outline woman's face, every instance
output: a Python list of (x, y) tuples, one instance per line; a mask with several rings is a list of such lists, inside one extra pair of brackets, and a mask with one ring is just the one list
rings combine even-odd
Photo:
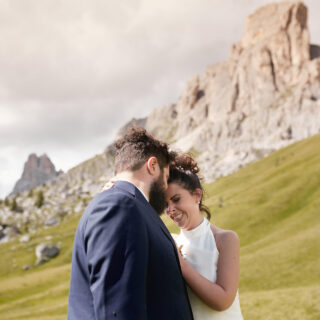
[(199, 209), (199, 202), (201, 198), (201, 190), (199, 189), (192, 194), (187, 190), (180, 186), (179, 184), (173, 182), (168, 185), (166, 192), (166, 205), (165, 212), (174, 222), (180, 229), (190, 230), (194, 228), (201, 223), (203, 217)]

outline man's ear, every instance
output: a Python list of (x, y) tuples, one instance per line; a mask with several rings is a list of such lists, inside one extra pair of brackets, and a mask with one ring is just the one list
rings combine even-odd
[(159, 167), (158, 161), (156, 157), (150, 157), (147, 161), (147, 169), (149, 174), (153, 176), (156, 175), (157, 171), (158, 171)]

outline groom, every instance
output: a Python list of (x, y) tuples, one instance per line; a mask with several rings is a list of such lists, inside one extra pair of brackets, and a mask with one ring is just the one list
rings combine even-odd
[(80, 221), (75, 238), (73, 251), (68, 316), (68, 320), (100, 320), (104, 319), (139, 320), (186, 320), (193, 319), (184, 281), (182, 277), (175, 244), (163, 222), (158, 216), (164, 209), (165, 190), (169, 173), (169, 164), (173, 159), (173, 154), (169, 152), (167, 144), (154, 139), (144, 129), (133, 129), (131, 133), (116, 142), (115, 170), (118, 180), (112, 188), (97, 195), (87, 207)]

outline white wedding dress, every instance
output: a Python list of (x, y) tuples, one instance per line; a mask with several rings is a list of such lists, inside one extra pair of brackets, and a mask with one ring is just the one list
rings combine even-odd
[[(187, 230), (181, 230), (180, 234), (176, 237), (175, 237), (178, 247), (182, 246), (181, 251), (185, 260), (203, 276), (212, 282), (216, 282), (217, 274), (217, 266), (219, 255), (214, 236), (210, 227), (210, 223), (205, 217), (203, 222), (193, 230), (185, 231)], [(219, 312), (212, 309), (199, 299), (192, 290), (188, 286), (188, 293), (194, 317), (194, 320), (243, 320), (240, 307), (238, 292), (237, 293), (234, 301), (228, 309)]]

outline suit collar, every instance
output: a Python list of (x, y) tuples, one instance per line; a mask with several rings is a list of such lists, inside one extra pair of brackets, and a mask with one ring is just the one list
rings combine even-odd
[(115, 186), (118, 187), (118, 188), (130, 193), (133, 197), (148, 203), (148, 202), (145, 196), (139, 188), (138, 188), (132, 183), (128, 181), (124, 180), (120, 180), (115, 182)]

